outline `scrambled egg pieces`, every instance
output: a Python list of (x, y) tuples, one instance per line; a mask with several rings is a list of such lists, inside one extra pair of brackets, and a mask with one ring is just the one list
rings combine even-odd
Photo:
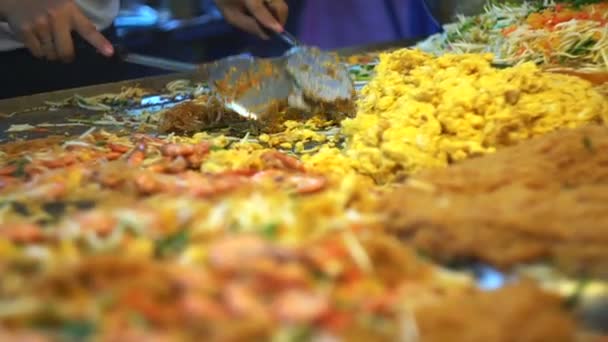
[(358, 112), (355, 118), (342, 121), (343, 131), (347, 139), (347, 156), (357, 160), (356, 166), (359, 172), (370, 176), (380, 183), (385, 183), (403, 175), (411, 174), (426, 168), (440, 167), (471, 156), (495, 152), (498, 147), (510, 145), (519, 141), (563, 127), (573, 128), (589, 122), (600, 122), (608, 120), (608, 101), (586, 81), (575, 77), (542, 72), (533, 64), (529, 63), (506, 69), (497, 69), (491, 66), (492, 55), (467, 54), (463, 55), (448, 54), (440, 57), (435, 57), (417, 50), (403, 49), (381, 55), (375, 78), (362, 90), (362, 95), (358, 102)]

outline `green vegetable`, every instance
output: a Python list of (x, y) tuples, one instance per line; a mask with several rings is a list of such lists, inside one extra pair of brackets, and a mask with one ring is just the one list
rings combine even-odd
[(186, 247), (189, 242), (189, 234), (185, 229), (180, 231), (156, 242), (155, 251), (157, 256), (162, 257), (182, 250)]
[(275, 223), (271, 223), (266, 225), (265, 225), (262, 230), (262, 232), (264, 235), (266, 237), (271, 239), (276, 237), (278, 232), (279, 224)]
[(572, 7), (579, 8), (583, 6), (598, 3), (602, 2), (604, 0), (564, 0), (560, 2), (572, 4), (570, 5), (574, 6)]
[(77, 320), (75, 321), (71, 321), (65, 322), (61, 328), (61, 333), (67, 340), (80, 341), (86, 340), (88, 338), (94, 333), (96, 329), (93, 323), (86, 321), (81, 321)]
[(310, 341), (313, 336), (313, 332), (311, 328), (307, 326), (293, 326), (280, 329), (278, 333), (274, 335), (271, 341), (274, 342), (301, 342)]
[(17, 177), (22, 177), (26, 175), (25, 168), (30, 162), (28, 159), (22, 158), (11, 163), (11, 165), (13, 165), (17, 167), (17, 171), (13, 172), (12, 176)]
[(588, 39), (573, 45), (570, 49), (567, 50), (567, 53), (571, 55), (578, 56), (583, 55), (589, 52), (592, 47), (596, 44), (596, 41), (592, 39)]
[(589, 278), (585, 277), (578, 282), (573, 294), (568, 297), (564, 303), (565, 307), (571, 309), (572, 309), (576, 307), (578, 305), (584, 294), (585, 289), (589, 283)]
[(590, 152), (594, 152), (594, 147), (592, 142), (590, 138), (586, 136), (585, 135), (582, 142), (585, 148)]

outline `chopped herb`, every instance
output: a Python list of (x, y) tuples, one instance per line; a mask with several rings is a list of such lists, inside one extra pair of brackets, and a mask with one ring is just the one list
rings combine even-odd
[(580, 56), (585, 54), (589, 52), (592, 47), (597, 43), (594, 39), (588, 39), (575, 44), (571, 47), (567, 51), (568, 54), (576, 56)]
[(279, 225), (276, 223), (269, 223), (271, 224), (267, 224), (263, 227), (262, 232), (267, 238), (271, 238), (271, 239), (276, 237), (278, 232)]
[(224, 150), (224, 148), (219, 146), (214, 145), (210, 147), (210, 150), (213, 151), (217, 151)]
[(583, 296), (585, 288), (586, 288), (590, 280), (586, 277), (584, 277), (578, 282), (573, 294), (568, 297), (564, 303), (564, 304), (567, 308), (572, 309), (576, 307), (579, 303)]
[(30, 215), (30, 211), (28, 207), (24, 204), (20, 202), (13, 202), (11, 203), (12, 209), (13, 211), (23, 216), (28, 216)]
[(591, 4), (598, 3), (602, 2), (604, 0), (563, 0), (562, 2), (566, 3), (570, 3), (574, 8), (579, 8), (583, 6)]
[(156, 255), (161, 257), (170, 254), (174, 252), (178, 252), (186, 247), (189, 242), (189, 235), (186, 230), (182, 230), (178, 232), (163, 239), (157, 241), (155, 247)]
[(73, 202), (73, 204), (77, 209), (83, 210), (90, 209), (94, 208), (96, 204), (95, 201), (91, 200), (80, 200)]
[(67, 203), (62, 201), (55, 201), (53, 202), (48, 202), (43, 204), (42, 206), (43, 210), (52, 216), (56, 217), (64, 214), (67, 208)]
[(143, 315), (138, 312), (132, 311), (129, 315), (129, 321), (135, 325), (139, 327), (141, 327), (145, 328), (149, 326), (149, 322), (147, 320)]
[(279, 334), (275, 335), (272, 341), (277, 342), (299, 342), (310, 341), (313, 337), (311, 328), (307, 326), (291, 326), (286, 328), (279, 330)]
[(427, 260), (431, 259), (431, 254), (426, 250), (420, 249), (416, 249), (416, 253), (418, 256), (419, 257), (423, 259), (427, 259)]
[(26, 175), (25, 168), (30, 162), (28, 159), (22, 158), (17, 160), (12, 163), (10, 163), (18, 168), (13, 172), (12, 176), (16, 177), (22, 177)]
[(594, 147), (592, 142), (590, 138), (586, 136), (582, 139), (583, 145), (589, 152), (594, 152)]
[(100, 147), (108, 145), (107, 144), (107, 142), (105, 141), (99, 141), (95, 143), (96, 146), (100, 146)]
[(88, 321), (69, 321), (64, 323), (61, 329), (62, 335), (68, 340), (78, 341), (82, 341), (87, 339), (94, 333), (96, 329), (93, 323)]

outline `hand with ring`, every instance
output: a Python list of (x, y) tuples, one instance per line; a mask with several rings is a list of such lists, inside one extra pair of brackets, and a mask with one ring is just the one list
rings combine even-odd
[(227, 21), (233, 25), (243, 30), (256, 35), (263, 39), (270, 39), (260, 25), (275, 32), (279, 33), (283, 31), (283, 26), (287, 20), (288, 12), (288, 7), (284, 0), (214, 0)]
[(0, 17), (7, 21), (11, 29), (35, 57), (51, 60), (60, 60), (68, 62), (74, 58), (74, 43), (71, 35), (73, 30), (104, 55), (111, 56), (114, 52), (111, 44), (96, 28), (72, 0), (0, 0)]

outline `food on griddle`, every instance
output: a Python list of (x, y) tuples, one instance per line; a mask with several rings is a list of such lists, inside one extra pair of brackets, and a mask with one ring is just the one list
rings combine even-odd
[(525, 62), (534, 62), (547, 69), (562, 68), (570, 68), (590, 72), (608, 72), (608, 37), (606, 29), (608, 20), (608, 3), (595, 1), (566, 1), (558, 3), (552, 1), (543, 3), (525, 2), (518, 4), (504, 4), (492, 3), (487, 6), (485, 13), (472, 17), (459, 17), (458, 22), (445, 26), (445, 32), (432, 36), (417, 46), (427, 51), (440, 54), (446, 53), (477, 53), (490, 52), (494, 54), (496, 63), (517, 64)]
[(496, 291), (486, 292), (477, 291), (463, 295), (452, 296), (434, 304), (423, 307), (416, 311), (418, 327), (420, 334), (420, 341), (426, 342), (464, 341), (469, 342), (485, 342), (489, 341), (498, 342), (530, 342), (557, 341), (568, 342), (577, 341), (575, 325), (572, 317), (565, 313), (562, 299), (545, 293), (530, 283), (525, 282), (517, 285), (508, 285), (504, 288)]
[(604, 127), (586, 127), (573, 130), (565, 129), (499, 151), (495, 154), (464, 161), (445, 169), (422, 172), (387, 197), (383, 206), (388, 216), (389, 229), (405, 242), (444, 262), (463, 260), (479, 260), (506, 269), (525, 263), (549, 263), (569, 274), (608, 277), (608, 156), (605, 152), (608, 148), (608, 129)]
[[(76, 255), (77, 245), (64, 239), (56, 248), (55, 260), (46, 260), (45, 267), (35, 267), (39, 262), (34, 255), (14, 253), (3, 258), (0, 263), (4, 279), (12, 279), (0, 286), (0, 297), (5, 308), (1, 320), (5, 336), (12, 338), (29, 334), (41, 338), (118, 340), (161, 339), (165, 341), (237, 341), (285, 339), (289, 341), (299, 338), (306, 341), (327, 338), (349, 341), (394, 341), (408, 336), (406, 340), (435, 341), (445, 327), (437, 326), (457, 311), (457, 305), (466, 304), (464, 314), (458, 316), (456, 336), (473, 337), (489, 332), (489, 337), (507, 336), (517, 340), (561, 341), (571, 336), (574, 329), (571, 315), (559, 308), (560, 300), (542, 293), (533, 286), (521, 285), (489, 294), (481, 294), (467, 282), (450, 276), (422, 261), (390, 237), (375, 233), (357, 237), (348, 232), (332, 234), (298, 246), (284, 246), (264, 237), (246, 233), (224, 235), (206, 243), (199, 237), (178, 232), (174, 237), (147, 245), (139, 236), (128, 242), (130, 254), (115, 256), (108, 250)], [(196, 260), (174, 255), (182, 248), (198, 252)], [(480, 330), (481, 317), (492, 320)], [(503, 304), (490, 308), (487, 302)], [(534, 313), (530, 318), (524, 313)]]
[(472, 54), (459, 55), (449, 54), (438, 57), (416, 50), (404, 49), (381, 55), (375, 78), (362, 90), (356, 117), (342, 122), (343, 132), (347, 140), (346, 154), (360, 163), (358, 171), (375, 178), (379, 183), (385, 183), (427, 168), (443, 167), (469, 157), (495, 152), (499, 148), (564, 127), (577, 127), (589, 122), (601, 122), (608, 119), (608, 100), (595, 90), (590, 83), (576, 77), (543, 72), (530, 63), (504, 69), (493, 68), (490, 63), (493, 56)]
[(225, 109), (223, 105), (216, 96), (209, 95), (202, 95), (194, 99), (181, 103), (160, 113), (160, 121), (158, 126), (160, 133), (194, 133), (206, 130), (215, 126), (225, 125), (245, 120), (237, 115)]

